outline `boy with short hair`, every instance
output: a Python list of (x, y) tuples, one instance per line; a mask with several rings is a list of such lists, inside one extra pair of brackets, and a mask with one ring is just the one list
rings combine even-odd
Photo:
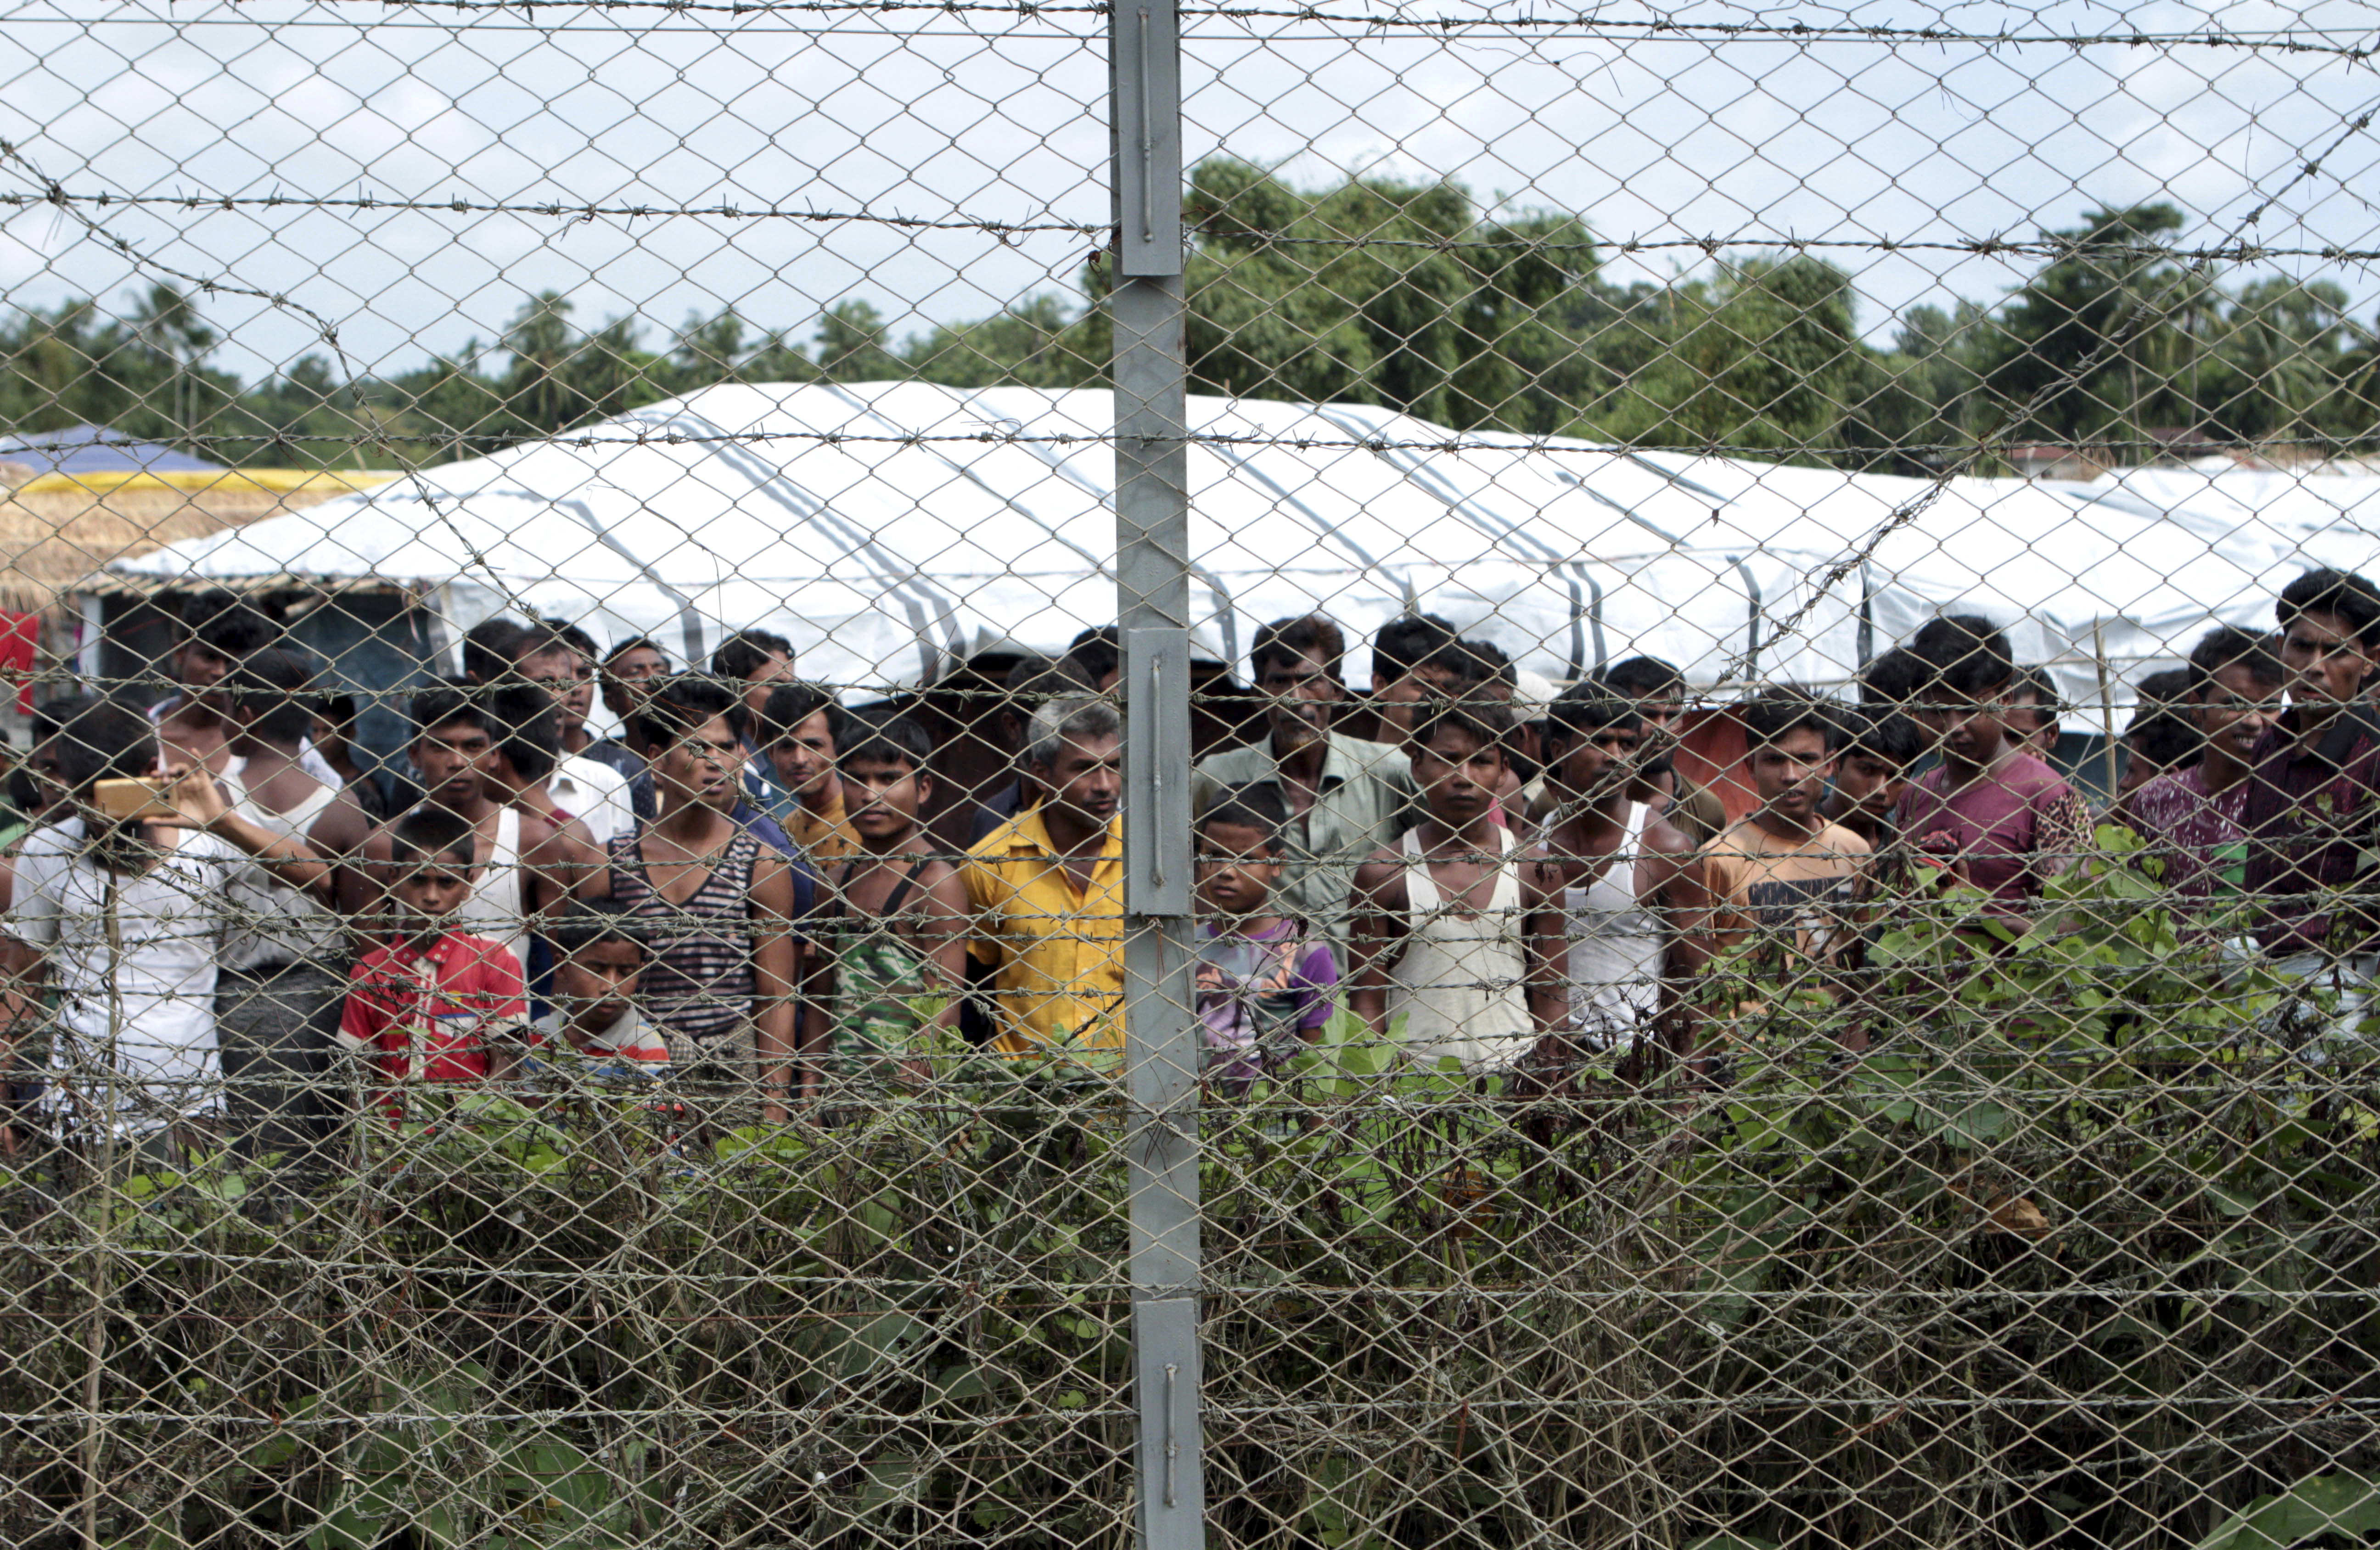
[(1700, 943), (1680, 932), (1681, 924), (1701, 912), (1703, 899), (1694, 842), (1652, 809), (1641, 782), (1640, 752), (1647, 729), (1634, 703), (1612, 696), (1607, 685), (1592, 679), (1565, 689), (1551, 704), (1548, 790), (1557, 804), (1542, 848), (1528, 869), (1546, 897), (1546, 935), (1537, 938), (1532, 966), (1532, 1011), (1550, 1057), (1565, 1060), (1584, 1051), (1627, 1047), (1638, 1035), (1650, 1035), (1676, 998), (1669, 992), (1698, 969)]
[(2252, 760), (2265, 735), (2279, 716), (2287, 676), (2270, 635), (2226, 624), (2209, 632), (2194, 647), (2188, 661), (2192, 677), (2185, 706), (2200, 736), (2197, 760), (2145, 781), (2124, 803), (2123, 817), (2149, 842), (2151, 853), (2165, 863), (2164, 884), (2185, 914), (2203, 914), (2216, 900), (2239, 897), (2244, 884), (2247, 836), (2241, 821), (2249, 793)]
[(937, 857), (927, 840), (919, 814), (932, 798), (931, 744), (921, 726), (897, 715), (874, 725), (854, 719), (846, 723), (848, 745), (837, 764), (856, 847), (832, 878), (831, 899), (818, 930), (829, 1013), (806, 1028), (802, 1050), (805, 1084), (809, 1087), (893, 1074), (922, 1078), (929, 1032), (956, 1027), (971, 920), (967, 895), (955, 868)]
[(2061, 720), (2071, 713), (2045, 668), (2034, 664), (2018, 668), (2011, 681), (2006, 722), (2011, 743), (2048, 763), (2056, 757), (2062, 733)]
[(664, 1039), (642, 1016), (637, 999), (640, 978), (650, 954), (647, 937), (634, 920), (587, 901), (573, 899), (549, 925), (546, 933), (555, 953), (552, 1010), (534, 1025), (540, 1065), (568, 1070), (575, 1076), (601, 1083), (643, 1082), (667, 1072), (671, 1058)]
[(1849, 829), (1826, 819), (1821, 800), (1843, 734), (1833, 706), (1803, 688), (1782, 686), (1762, 691), (1740, 710), (1749, 745), (1748, 765), (1759, 805), (1712, 842), (1703, 860), (1704, 879), (1711, 899), (1710, 936), (1715, 955), (1757, 937), (1806, 963), (1832, 964), (1850, 939), (1854, 884), (1870, 845)]
[(781, 684), (769, 692), (761, 713), (759, 737), (772, 780), (771, 815), (817, 867), (824, 870), (861, 849), (859, 838), (849, 823), (844, 786), (839, 777), (837, 745), (850, 718), (825, 687), (807, 683)]
[[(338, 1038), (345, 1047), (370, 1061), (386, 1082), (466, 1084), (485, 1082), (507, 1075), (524, 1041), (527, 1008), (521, 970), (505, 944), (458, 929), (454, 917), (470, 893), (475, 827), (468, 817), (451, 809), (425, 805), (401, 817), (387, 829), (389, 900), (382, 913), (394, 926), (393, 939), (361, 958), (353, 971)], [(382, 1105), (392, 1116), (402, 1114), (402, 1099), (392, 1092)]]
[(1881, 852), (1898, 838), (1894, 817), (1913, 767), (1926, 752), (1927, 735), (1917, 723), (1896, 708), (1886, 707), (1843, 708), (1841, 716), (1851, 728), (1837, 762), (1831, 789), (1822, 810), (1827, 821), (1844, 827), (1868, 843), (1872, 852)]
[(603, 659), (596, 675), (603, 706), (617, 719), (621, 730), (616, 736), (591, 742), (585, 755), (608, 766), (631, 783), (646, 771), (644, 757), (634, 746), (629, 724), (639, 712), (646, 693), (670, 674), (668, 657), (650, 637), (635, 636), (615, 643)]
[(1613, 664), (1600, 674), (1600, 681), (1615, 697), (1633, 702), (1645, 724), (1645, 755), (1639, 775), (1654, 810), (1697, 844), (1706, 844), (1728, 826), (1724, 805), (1715, 793), (1686, 779), (1675, 769), (1675, 757), (1686, 707), (1687, 685), (1681, 668), (1651, 656), (1635, 656)]
[(1199, 938), (1195, 968), (1196, 1008), (1202, 1025), (1203, 1072), (1233, 1096), (1245, 1092), (1260, 1076), (1319, 1037), (1332, 1010), (1339, 973), (1330, 943), (1302, 920), (1279, 914), (1275, 897), (1286, 863), (1288, 810), (1277, 786), (1248, 785), (1223, 789), (1199, 816), (1195, 834)]

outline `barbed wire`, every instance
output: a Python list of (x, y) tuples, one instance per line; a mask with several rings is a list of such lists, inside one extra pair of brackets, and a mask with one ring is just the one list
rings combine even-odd
[[(176, 444), (197, 448), (299, 444), (348, 447), (414, 445), (451, 449), (459, 442), (512, 449), (536, 444), (590, 450), (607, 446), (759, 445), (781, 442), (909, 446), (944, 444), (1094, 446), (1117, 441), (1115, 432), (1086, 430), (1045, 432), (991, 428), (954, 431), (868, 432), (807, 428), (725, 431), (573, 431), (500, 438), (492, 433), (457, 428), (436, 431), (377, 430), (345, 434), (298, 430), (249, 432), (195, 431), (176, 438)], [(1633, 454), (1731, 457), (1776, 465), (1780, 449), (1772, 442), (1737, 442), (1721, 440), (1687, 442), (1599, 442), (1506, 432), (1465, 433), (1433, 438), (1323, 436), (1281, 432), (1191, 430), (1179, 436), (1144, 438), (1152, 444), (1276, 447), (1300, 451), (1488, 453), (1559, 456), (1624, 457)], [(1964, 441), (1812, 446), (1794, 450), (1812, 457), (1874, 460), (1895, 456), (1915, 458), (1976, 453), (1988, 456), (2045, 445), (2080, 454), (2124, 451), (2172, 456), (2176, 443), (2148, 436), (2074, 440), (2027, 436)], [(2252, 443), (2191, 442), (2202, 455), (2310, 450), (2345, 456), (2362, 455), (2335, 438), (2267, 437)], [(220, 476), (236, 482), (241, 470), (229, 466)], [(441, 464), (415, 465), (424, 472)]]
[[(1309, 236), (1229, 229), (1192, 224), (1192, 234), (1249, 248), (1313, 247), (1352, 250), (1378, 248), (1497, 255), (1563, 253), (1623, 256), (1647, 252), (1694, 250), (1710, 257), (1746, 248), (1772, 251), (1946, 252), (1980, 257), (2241, 264), (2291, 258), (2350, 264), (2380, 261), (2380, 248), (2296, 246), (2236, 241), (2192, 247), (2146, 241), (2078, 237), (2047, 233), (2033, 237), (1808, 237), (1761, 231), (1668, 237), (1612, 236), (1581, 242), (1526, 237)], [(1056, 235), (1112, 240), (1116, 228), (1111, 223), (1020, 220), (963, 213), (945, 217), (727, 203), (685, 205), (357, 195), (81, 192), (54, 185), (42, 192), (0, 191), (0, 210), (85, 205), (96, 208), (164, 208), (187, 212), (307, 209), (399, 213), (509, 214), (573, 221), (699, 219), (879, 224), (901, 228), (980, 234), (1000, 238)], [(2251, 223), (2274, 202), (2270, 198), (2261, 203)]]
[[(1282, 20), (1443, 35), (1475, 30), (1648, 36), (1690, 41), (1840, 42), (2010, 46), (2178, 48), (2195, 47), (2325, 54), (2360, 62), (2380, 49), (2368, 29), (2277, 29), (2265, 31), (2112, 30), (2090, 31), (1968, 31), (1954, 28), (1839, 22), (1770, 21), (1720, 22), (1663, 18), (1622, 18), (1585, 12), (1565, 16), (1415, 15), (1335, 10), (1316, 6), (1193, 6), (1179, 8), (1180, 20)], [(1116, 9), (1108, 0), (1081, 4), (990, 3), (987, 0), (311, 0), (314, 5), (371, 6), (381, 10), (535, 15), (540, 10), (738, 16), (810, 14), (995, 16), (1021, 21), (1071, 16), (1106, 18)], [(259, 18), (250, 25), (283, 25)]]

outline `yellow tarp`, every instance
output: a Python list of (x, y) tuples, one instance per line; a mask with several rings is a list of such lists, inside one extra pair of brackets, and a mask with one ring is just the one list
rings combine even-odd
[(322, 493), (370, 489), (400, 478), (397, 472), (375, 470), (308, 470), (275, 468), (149, 472), (134, 470), (45, 473), (14, 488), (16, 495), (82, 491), (93, 493), (171, 490), (183, 491), (257, 490), (277, 495), (303, 491)]

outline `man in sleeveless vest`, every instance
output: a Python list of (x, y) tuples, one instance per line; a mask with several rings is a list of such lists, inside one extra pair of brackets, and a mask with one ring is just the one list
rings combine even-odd
[(1495, 701), (1440, 701), (1419, 713), (1409, 747), (1425, 814), (1395, 849), (1379, 851), (1359, 869), (1355, 882), (1356, 921), (1350, 951), (1355, 969), (1352, 1008), (1374, 1031), (1425, 1066), (1453, 1060), (1468, 1073), (1511, 1069), (1536, 1042), (1526, 1001), (1525, 944), (1547, 901), (1528, 877), (1511, 827), (1494, 822), (1494, 793), (1504, 773), (1503, 744), (1512, 725), (1508, 708)]
[(712, 1099), (734, 1102), (757, 1098), (767, 1120), (783, 1121), (793, 1084), (802, 941), (796, 931), (806, 890), (797, 890), (791, 862), (734, 818), (751, 718), (743, 696), (716, 678), (685, 675), (672, 679), (646, 699), (639, 722), (660, 805), (658, 817), (611, 841), (608, 874), (581, 884), (582, 897), (601, 898), (646, 929), (653, 951), (641, 982), (645, 1011), (668, 1046), (674, 1080)]
[(1564, 691), (1550, 707), (1547, 781), (1557, 802), (1541, 852), (1528, 868), (1548, 903), (1532, 963), (1532, 1010), (1550, 1060), (1565, 1065), (1595, 1050), (1626, 1050), (1639, 1035), (1650, 1037), (1675, 1004), (1674, 985), (1690, 978), (1701, 962), (1698, 943), (1679, 929), (1704, 903), (1693, 842), (1642, 798), (1638, 760), (1645, 725), (1636, 707), (1590, 681)]
[[(526, 977), (532, 921), (570, 893), (587, 873), (584, 851), (543, 818), (506, 805), (491, 768), (504, 721), (486, 705), (487, 691), (442, 684), (417, 695), (409, 707), (416, 732), (409, 754), (426, 790), (421, 805), (454, 812), (472, 824), (477, 862), (470, 875), (472, 892), (455, 919), (457, 928), (498, 941), (513, 952)], [(381, 945), (385, 933), (386, 870), (392, 856), (387, 826), (371, 824), (351, 793), (343, 793), (316, 822), (309, 837), (317, 853), (334, 859), (335, 894), (358, 954)]]
[[(216, 990), (217, 1033), (235, 1136), (259, 1156), (278, 1153), (298, 1169), (317, 1163), (340, 1106), (330, 1088), (346, 975), (341, 923), (326, 901), (253, 864), (234, 875), (227, 890), (237, 926), (225, 943)], [(275, 834), (301, 839), (339, 795), (342, 787), (318, 780), (304, 758), (304, 741), (314, 721), (311, 666), (289, 650), (269, 647), (248, 657), (224, 681), (234, 733), (220, 783), (233, 812)]]

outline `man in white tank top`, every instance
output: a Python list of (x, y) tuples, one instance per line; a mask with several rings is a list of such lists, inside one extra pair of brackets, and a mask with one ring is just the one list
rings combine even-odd
[[(327, 875), (318, 889), (298, 889), (260, 865), (234, 871), (225, 889), (235, 922), (225, 939), (214, 999), (217, 1032), (236, 1138), (259, 1156), (279, 1153), (293, 1169), (328, 1161), (318, 1154), (331, 1133), (336, 1095), (330, 1090), (340, 1011), (346, 990), (340, 921), (331, 906)], [(233, 812), (275, 835), (301, 840), (341, 792), (311, 773), (302, 745), (314, 721), (311, 664), (291, 650), (268, 648), (248, 656), (224, 682), (232, 734), (219, 782)]]
[[(502, 804), (502, 791), (490, 768), (503, 723), (486, 704), (490, 692), (443, 684), (417, 694), (410, 708), (417, 733), (409, 753), (426, 789), (424, 803), (455, 812), (473, 823), (477, 861), (470, 876), (472, 893), (455, 917), (462, 929), (505, 944), (527, 975), (531, 923), (567, 896), (589, 870), (584, 844), (575, 843), (545, 819)], [(317, 852), (342, 857), (336, 878), (338, 904), (358, 934), (359, 952), (382, 944), (386, 899), (383, 880), (392, 852), (386, 827), (372, 825), (348, 795), (332, 804), (311, 832)]]
[(1528, 868), (1551, 907), (1542, 917), (1547, 928), (1533, 941), (1531, 1003), (1536, 1025), (1569, 1060), (1594, 1050), (1627, 1049), (1638, 1035), (1652, 1039), (1671, 1003), (1665, 977), (1690, 978), (1700, 957), (1678, 929), (1700, 906), (1693, 842), (1642, 799), (1637, 762), (1646, 726), (1635, 707), (1592, 682), (1565, 690), (1551, 706), (1547, 782), (1559, 798), (1540, 853)]
[(1443, 702), (1421, 711), (1409, 746), (1426, 815), (1395, 849), (1378, 851), (1357, 873), (1352, 954), (1355, 967), (1353, 1007), (1378, 1036), (1396, 1042), (1418, 1064), (1455, 1060), (1467, 1073), (1509, 1070), (1536, 1041), (1527, 1005), (1526, 946), (1547, 901), (1528, 877), (1511, 827), (1494, 822), (1494, 793), (1505, 771), (1503, 744), (1512, 724), (1507, 707), (1486, 700)]

